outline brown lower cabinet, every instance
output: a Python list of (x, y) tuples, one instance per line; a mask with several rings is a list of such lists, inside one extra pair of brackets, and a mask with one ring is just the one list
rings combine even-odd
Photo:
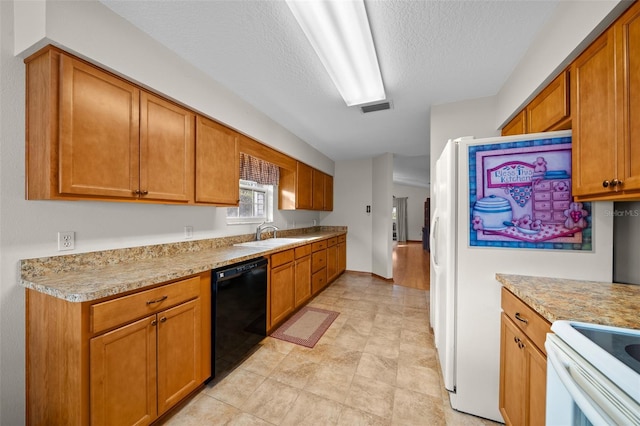
[(295, 248), (295, 306), (296, 308), (306, 303), (311, 296), (311, 245), (309, 244)]
[(293, 248), (272, 255), (270, 261), (269, 300), (269, 319), (268, 328), (276, 325), (280, 323), (294, 311), (295, 307), (295, 256)]
[(550, 332), (550, 323), (536, 313), (527, 305), (503, 287), (502, 292), (501, 341), (500, 364), (500, 393), (499, 400), (500, 410), (506, 425), (545, 425), (546, 381), (546, 353), (544, 349), (544, 341), (546, 337), (546, 333)]
[(346, 270), (346, 234), (318, 241), (291, 249), (284, 250), (271, 255), (269, 266), (270, 268), (268, 314), (268, 330), (272, 330), (278, 326), (300, 307), (307, 303), (309, 299), (317, 294)]
[(71, 302), (31, 290), (26, 290), (27, 316), (27, 424), (104, 425), (145, 425), (152, 422), (195, 390), (210, 376), (211, 297), (210, 288), (210, 274), (208, 272), (123, 296), (86, 302)]

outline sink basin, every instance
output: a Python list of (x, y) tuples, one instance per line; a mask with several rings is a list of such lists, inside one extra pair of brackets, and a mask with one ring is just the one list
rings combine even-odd
[(235, 244), (235, 246), (255, 247), (268, 248), (273, 248), (304, 241), (304, 239), (300, 238), (272, 238), (264, 240), (256, 241), (252, 241), (241, 243)]

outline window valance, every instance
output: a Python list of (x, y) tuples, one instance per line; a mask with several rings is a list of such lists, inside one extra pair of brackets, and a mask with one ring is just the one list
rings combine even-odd
[(240, 179), (252, 181), (264, 185), (278, 185), (279, 179), (279, 168), (277, 165), (241, 152), (240, 155)]

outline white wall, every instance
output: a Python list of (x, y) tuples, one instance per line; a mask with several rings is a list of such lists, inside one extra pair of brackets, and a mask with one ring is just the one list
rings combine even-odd
[(404, 185), (395, 183), (393, 186), (393, 195), (396, 197), (408, 197), (407, 204), (407, 239), (411, 241), (422, 241), (422, 229), (424, 225), (424, 202), (429, 196), (430, 189), (421, 187)]
[[(24, 290), (19, 284), (19, 259), (62, 254), (56, 251), (56, 232), (73, 229), (76, 233), (76, 253), (104, 249), (170, 242), (183, 240), (183, 226), (192, 225), (195, 239), (254, 232), (254, 226), (225, 226), (225, 208), (193, 206), (146, 205), (124, 203), (47, 201), (24, 201), (25, 93), (24, 79), (25, 69), (22, 57), (14, 56), (14, 32), (20, 32), (22, 50), (45, 34), (50, 39), (157, 90), (204, 113), (221, 119), (237, 129), (328, 173), (333, 174), (333, 162), (187, 64), (97, 2), (47, 2), (44, 11), (40, 6), (44, 3), (1, 0), (0, 5), (0, 311), (0, 425), (24, 425), (25, 401)], [(319, 220), (319, 212), (277, 212), (275, 219), (277, 225), (283, 228), (308, 226)], [(14, 9), (16, 5), (29, 8), (21, 10), (19, 31), (14, 31)], [(33, 20), (27, 18), (34, 12)]]
[(537, 38), (498, 93), (498, 107), (494, 122), (496, 128), (501, 128), (515, 113), (521, 109), (585, 48), (633, 2), (628, 1), (614, 0), (600, 0), (598, 1), (560, 1), (550, 20), (545, 27), (541, 29)]
[(326, 213), (321, 213), (321, 225), (348, 226), (347, 243), (347, 271), (372, 272), (372, 231), (373, 218), (372, 213), (366, 213), (366, 205), (373, 205), (373, 164), (372, 159), (368, 159), (337, 161), (335, 165), (334, 186), (334, 211)]
[(448, 140), (466, 136), (473, 136), (477, 138), (496, 136), (500, 133), (495, 127), (496, 97), (486, 97), (442, 105), (432, 106), (431, 110), (430, 159), (430, 182), (435, 182), (435, 164)]

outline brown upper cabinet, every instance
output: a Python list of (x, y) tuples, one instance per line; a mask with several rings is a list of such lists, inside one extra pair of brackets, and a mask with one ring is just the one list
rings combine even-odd
[(238, 133), (207, 118), (198, 115), (196, 122), (196, 187), (195, 199), (197, 203), (206, 203), (218, 205), (237, 205), (239, 201), (239, 170)]
[(569, 89), (569, 71), (564, 71), (558, 76), (502, 129), (502, 136), (506, 136), (567, 129), (571, 128), (571, 123)]
[(504, 126), (500, 135), (505, 136), (518, 135), (527, 133), (526, 120), (527, 115), (526, 110), (522, 110), (508, 123)]
[(634, 3), (615, 23), (577, 58), (572, 65), (572, 72), (575, 76), (572, 86), (573, 132), (573, 194), (577, 200), (613, 200), (640, 199), (640, 102), (640, 3)]
[(324, 188), (325, 182), (324, 178), (325, 174), (318, 170), (314, 169), (312, 175), (312, 189), (313, 187), (312, 196), (312, 206), (313, 210), (324, 210)]
[(279, 191), (279, 208), (285, 210), (303, 209), (304, 210), (323, 210), (328, 211), (333, 210), (333, 177), (298, 161), (294, 170), (287, 168), (281, 168)]
[(333, 176), (324, 174), (324, 198), (323, 211), (333, 211)]
[(27, 145), (26, 166), (28, 199), (92, 199), (149, 200), (183, 204), (193, 200), (194, 114), (188, 110), (144, 91), (129, 83), (49, 46), (27, 60)]
[(569, 71), (564, 71), (549, 84), (539, 95), (534, 98), (526, 108), (527, 118), (527, 133), (533, 133), (558, 130), (563, 130), (571, 128), (570, 121), (571, 117), (569, 113), (570, 109), (569, 88)]
[(277, 165), (281, 170), (279, 199), (281, 209), (333, 210), (333, 178), (315, 169), (196, 112), (149, 92), (130, 82), (52, 46), (47, 46), (25, 60), (26, 72), (26, 198), (30, 200), (56, 199), (65, 200), (137, 201), (155, 203), (236, 206), (239, 201), (239, 153), (243, 152)]

